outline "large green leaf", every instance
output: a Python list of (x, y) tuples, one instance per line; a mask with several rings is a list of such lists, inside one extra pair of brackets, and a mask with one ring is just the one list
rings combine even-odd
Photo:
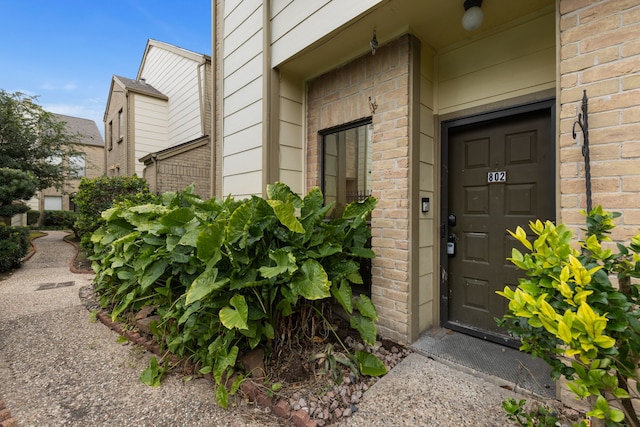
[(144, 271), (139, 283), (142, 290), (146, 290), (149, 286), (155, 283), (164, 273), (168, 265), (168, 261), (164, 259), (160, 259), (150, 264)]
[(245, 272), (238, 273), (237, 270), (233, 272), (230, 278), (230, 283), (229, 290), (236, 290), (253, 287), (258, 287), (263, 285), (269, 281), (265, 280), (257, 280), (257, 270), (253, 269), (249, 269)]
[(227, 368), (235, 366), (239, 350), (238, 346), (232, 346), (229, 350), (229, 352), (227, 348), (221, 348), (215, 361), (214, 366), (213, 373), (216, 383), (220, 384), (223, 375)]
[(301, 209), (301, 217), (304, 219), (321, 215), (324, 216), (321, 212), (324, 204), (324, 197), (322, 193), (318, 187), (313, 187), (305, 196), (303, 200), (303, 205)]
[(164, 225), (170, 227), (178, 227), (183, 226), (194, 218), (194, 212), (190, 208), (184, 207), (182, 208), (175, 209), (167, 213), (167, 214), (160, 218), (160, 222)]
[(235, 328), (244, 330), (248, 329), (247, 321), (248, 317), (248, 309), (246, 301), (243, 295), (235, 294), (230, 300), (228, 306), (222, 308), (219, 313), (219, 317), (222, 324), (229, 329)]
[(281, 182), (274, 182), (276, 183), (267, 185), (267, 197), (272, 200), (277, 200), (283, 202), (290, 202), (294, 204), (298, 208), (302, 206), (302, 199), (295, 193), (291, 190), (289, 186)]
[(140, 378), (141, 382), (149, 386), (154, 387), (159, 387), (161, 382), (161, 378), (166, 371), (166, 368), (160, 366), (155, 356), (150, 358), (149, 364), (145, 370), (141, 373)]
[(353, 247), (348, 250), (352, 253), (352, 254), (358, 257), (363, 258), (367, 258), (371, 259), (375, 258), (375, 254), (372, 249), (360, 247)]
[(331, 292), (334, 297), (347, 312), (351, 314), (353, 310), (352, 295), (352, 290), (349, 284), (345, 279), (341, 280), (339, 285), (334, 284), (331, 288)]
[(200, 221), (196, 217), (183, 226), (185, 231), (180, 238), (177, 244), (182, 246), (197, 247), (197, 240), (202, 228)]
[(358, 314), (353, 314), (350, 318), (350, 323), (351, 327), (355, 329), (359, 332), (362, 339), (367, 343), (374, 346), (376, 340), (377, 334), (375, 325), (372, 319), (364, 317)]
[(202, 260), (207, 260), (213, 257), (214, 253), (220, 249), (224, 240), (224, 226), (222, 222), (214, 222), (214, 223), (206, 225), (200, 232), (197, 238), (197, 257)]
[(220, 406), (221, 407), (225, 409), (228, 407), (228, 392), (226, 388), (226, 385), (222, 384), (216, 386), (215, 395), (216, 401)]
[(273, 210), (264, 199), (252, 195), (252, 198), (236, 208), (229, 218), (226, 227), (226, 244), (237, 244), (239, 248), (243, 249), (257, 241), (261, 240), (263, 236), (270, 219), (274, 219)]
[(355, 305), (360, 313), (364, 316), (374, 321), (378, 320), (377, 312), (374, 305), (369, 298), (365, 294), (360, 294), (358, 298), (354, 298)]
[(387, 369), (383, 362), (376, 356), (370, 353), (362, 351), (358, 351), (354, 354), (361, 374), (375, 377), (387, 374)]
[(187, 309), (182, 315), (178, 321), (178, 325), (180, 325), (186, 322), (189, 317), (194, 313), (200, 309), (201, 305), (200, 301), (196, 301), (196, 302), (190, 305)]
[(264, 266), (259, 268), (258, 270), (263, 277), (267, 278), (271, 278), (286, 272), (290, 274), (294, 273), (297, 269), (296, 258), (291, 252), (285, 249), (278, 249), (269, 253), (269, 258), (275, 262), (276, 266)]
[(267, 200), (268, 203), (272, 208), (277, 217), (281, 224), (288, 228), (291, 231), (297, 233), (304, 234), (305, 232), (304, 228), (295, 215), (295, 206), (290, 202), (283, 202), (279, 200)]
[(215, 290), (221, 289), (228, 283), (228, 279), (216, 281), (218, 273), (218, 268), (210, 268), (206, 270), (195, 279), (187, 291), (185, 304), (189, 305), (194, 302), (202, 299)]
[(121, 301), (114, 309), (111, 316), (113, 322), (115, 321), (119, 315), (121, 313), (128, 307), (135, 298), (137, 294), (136, 290), (134, 289), (125, 296)]
[(353, 220), (351, 227), (355, 228), (362, 224), (374, 209), (377, 203), (376, 199), (372, 197), (368, 197), (362, 201), (353, 202), (347, 205), (344, 210), (343, 218)]
[(330, 288), (331, 284), (324, 269), (320, 263), (312, 259), (307, 259), (302, 265), (292, 280), (290, 284), (291, 289), (295, 295), (299, 295), (308, 300), (316, 300), (326, 298), (330, 296)]
[(342, 252), (342, 246), (336, 243), (326, 242), (317, 247), (313, 249), (308, 250), (308, 256), (311, 258), (317, 258), (315, 259), (323, 258)]

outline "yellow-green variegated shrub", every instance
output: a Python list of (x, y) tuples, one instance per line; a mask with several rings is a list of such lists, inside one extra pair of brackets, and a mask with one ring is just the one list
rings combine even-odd
[(640, 396), (637, 367), (640, 356), (640, 316), (638, 287), (631, 279), (640, 277), (640, 234), (633, 238), (629, 245), (617, 244), (617, 252), (603, 246), (602, 242), (609, 241), (608, 235), (618, 214), (606, 212), (599, 206), (587, 214), (586, 239), (579, 242), (579, 250), (572, 245), (572, 232), (564, 226), (538, 220), (529, 224), (533, 239), (520, 227), (509, 233), (525, 247), (525, 254), (514, 248), (510, 262), (527, 274), (515, 289), (508, 287), (498, 293), (509, 300), (509, 313), (498, 321), (522, 342), (521, 350), (542, 358), (553, 368), (552, 374), (556, 379), (563, 375), (568, 381), (567, 386), (579, 398), (590, 397), (591, 411), (586, 415), (604, 420), (607, 425), (640, 425), (634, 406)]

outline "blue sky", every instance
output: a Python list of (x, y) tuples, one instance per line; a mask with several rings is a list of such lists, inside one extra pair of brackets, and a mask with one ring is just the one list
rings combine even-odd
[(211, 0), (205, 0), (111, 0), (106, 2), (91, 0), (0, 0), (0, 88), (8, 92), (22, 92), (39, 98), (35, 101), (47, 111), (94, 120), (102, 133), (104, 127), (102, 120), (112, 76), (119, 75), (130, 78), (136, 78), (148, 38), (172, 44), (198, 53), (211, 55)]

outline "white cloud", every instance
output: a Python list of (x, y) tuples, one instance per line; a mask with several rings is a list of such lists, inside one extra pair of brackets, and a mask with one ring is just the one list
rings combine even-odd
[(49, 90), (54, 91), (58, 90), (67, 91), (73, 91), (77, 89), (77, 84), (72, 82), (68, 82), (63, 84), (57, 85), (50, 83), (45, 83), (40, 87), (44, 90)]

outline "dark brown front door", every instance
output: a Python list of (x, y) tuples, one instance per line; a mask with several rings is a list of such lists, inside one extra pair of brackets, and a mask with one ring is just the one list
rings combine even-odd
[(501, 339), (506, 333), (496, 325), (495, 318), (503, 316), (507, 307), (506, 300), (495, 293), (506, 285), (515, 286), (521, 274), (506, 259), (517, 242), (506, 232), (521, 225), (526, 231), (530, 220), (555, 218), (555, 182), (554, 151), (551, 108), (545, 108), (447, 128), (448, 138), (448, 210), (445, 220), (446, 240), (449, 250), (443, 263), (446, 271), (445, 280), (447, 323), (449, 327), (460, 329), (485, 338)]

